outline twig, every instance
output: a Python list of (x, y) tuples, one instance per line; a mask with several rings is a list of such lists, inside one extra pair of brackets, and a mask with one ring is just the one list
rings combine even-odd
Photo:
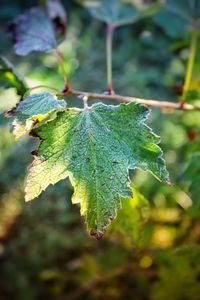
[(187, 104), (181, 105), (179, 103), (175, 103), (166, 101), (161, 101), (149, 99), (145, 99), (133, 97), (128, 97), (115, 94), (108, 95), (106, 94), (93, 93), (78, 91), (74, 90), (70, 90), (68, 94), (66, 95), (71, 96), (75, 96), (80, 97), (80, 96), (84, 97), (85, 95), (88, 99), (101, 100), (108, 100), (127, 103), (132, 102), (141, 103), (146, 105), (150, 107), (156, 107), (161, 109), (172, 110), (193, 111), (200, 111), (200, 106), (195, 106), (191, 104)]

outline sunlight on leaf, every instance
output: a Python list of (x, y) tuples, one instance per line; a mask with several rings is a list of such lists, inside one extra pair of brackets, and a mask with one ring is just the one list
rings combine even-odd
[(26, 201), (34, 199), (51, 184), (55, 184), (62, 179), (69, 177), (74, 188), (73, 203), (78, 203), (81, 207), (81, 215), (85, 216), (87, 225), (91, 235), (95, 236), (97, 239), (101, 237), (112, 219), (116, 216), (116, 212), (121, 206), (121, 197), (128, 198), (132, 197), (132, 191), (130, 187), (130, 182), (128, 170), (138, 168), (144, 171), (148, 171), (154, 175), (159, 180), (169, 183), (169, 178), (162, 155), (162, 151), (157, 145), (159, 139), (145, 123), (149, 110), (145, 106), (133, 103), (116, 106), (108, 106), (100, 103), (94, 105), (88, 110), (81, 111), (73, 109), (69, 109), (64, 112), (58, 113), (57, 118), (36, 130), (34, 132), (41, 140), (40, 146), (33, 162), (29, 169), (29, 173), (26, 185)]

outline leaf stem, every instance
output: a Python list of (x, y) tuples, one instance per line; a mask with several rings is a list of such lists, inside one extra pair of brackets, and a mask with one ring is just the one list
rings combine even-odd
[(36, 86), (28, 88), (28, 91), (31, 92), (33, 90), (44, 88), (49, 89), (53, 91), (59, 92), (57, 91), (59, 90), (55, 88), (47, 85), (40, 85)]
[(114, 27), (113, 25), (108, 23), (107, 25), (106, 42), (106, 47), (107, 65), (107, 90), (109, 94), (113, 94), (113, 90), (112, 73), (112, 55), (113, 37)]
[(197, 29), (195, 23), (194, 23), (192, 28), (191, 35), (190, 46), (188, 63), (186, 73), (183, 90), (183, 94), (180, 102), (185, 103), (187, 99), (187, 95), (190, 88), (192, 77), (194, 65), (197, 49), (198, 34)]
[(71, 88), (70, 85), (68, 78), (66, 69), (65, 68), (64, 58), (63, 55), (59, 49), (57, 47), (56, 52), (56, 54), (58, 58), (59, 62), (62, 72), (65, 84), (65, 92), (67, 93), (70, 89)]

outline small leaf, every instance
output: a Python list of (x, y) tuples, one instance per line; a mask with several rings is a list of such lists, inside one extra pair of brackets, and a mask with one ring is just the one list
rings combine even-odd
[(9, 88), (13, 87), (16, 88), (18, 94), (22, 96), (25, 94), (28, 89), (28, 88), (27, 84), (22, 76), (18, 73), (17, 69), (13, 66), (11, 62), (10, 62), (4, 57), (0, 57), (0, 86), (5, 88)]
[(193, 153), (190, 158), (190, 161), (184, 174), (184, 180), (188, 185), (190, 194), (192, 199), (195, 206), (200, 207), (200, 152), (195, 152), (197, 153)]
[(39, 196), (41, 192), (47, 188), (50, 184), (54, 184), (63, 179), (69, 177), (74, 188), (74, 193), (72, 202), (80, 204), (81, 208), (81, 215), (85, 216), (87, 225), (91, 235), (98, 239), (102, 236), (110, 222), (115, 216), (117, 211), (121, 206), (121, 197), (132, 197), (132, 191), (130, 187), (130, 182), (128, 170), (138, 168), (144, 171), (148, 171), (154, 175), (158, 179), (168, 183), (169, 179), (164, 161), (161, 157), (162, 153), (161, 149), (157, 146), (159, 139), (144, 123), (147, 117), (149, 111), (145, 106), (133, 103), (116, 106), (108, 106), (101, 103), (93, 105), (89, 110), (78, 110), (73, 108), (57, 114), (57, 118), (34, 130), (34, 134), (38, 136), (41, 140), (41, 144), (33, 162), (29, 169), (29, 173), (26, 185), (26, 202)]
[(139, 10), (135, 7), (135, 8), (131, 5), (121, 3), (121, 1), (119, 0), (112, 0), (106, 1), (108, 0), (103, 0), (95, 7), (88, 10), (91, 12), (92, 16), (108, 24), (112, 24), (114, 26), (120, 26), (128, 24), (133, 23), (138, 20), (139, 14), (140, 14)]
[(33, 51), (49, 52), (56, 48), (56, 41), (54, 29), (51, 20), (47, 14), (40, 8), (35, 7), (27, 11), (22, 15), (17, 18), (11, 25), (9, 30), (12, 34), (15, 42), (15, 50), (16, 54), (24, 56), (28, 54)]
[(57, 98), (51, 94), (47, 92), (42, 92), (44, 93), (34, 94), (27, 97), (22, 101), (12, 110), (7, 113), (8, 116), (16, 117), (13, 122), (14, 129), (13, 133), (14, 133), (16, 139), (21, 138), (25, 133), (30, 132), (34, 125), (47, 119), (53, 112), (63, 110), (66, 106), (66, 102), (63, 100), (57, 100)]

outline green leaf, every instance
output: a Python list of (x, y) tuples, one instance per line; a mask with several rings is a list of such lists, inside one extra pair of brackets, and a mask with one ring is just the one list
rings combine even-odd
[(138, 20), (138, 19), (140, 12), (137, 8), (135, 8), (131, 5), (125, 4), (120, 2), (122, 1), (118, 0), (112, 0), (106, 1), (108, 0), (102, 0), (96, 7), (89, 9), (93, 17), (107, 23), (107, 24), (111, 24), (114, 26), (119, 26), (126, 25), (132, 23), (133, 23)]
[(44, 93), (34, 94), (27, 97), (22, 101), (12, 110), (7, 113), (8, 116), (16, 117), (13, 122), (14, 128), (13, 134), (14, 133), (16, 139), (21, 138), (25, 133), (30, 132), (34, 125), (47, 119), (51, 115), (55, 112), (65, 109), (67, 103), (63, 100), (59, 100), (53, 95), (47, 92), (42, 92)]
[(173, 38), (180, 38), (184, 37), (188, 30), (191, 25), (195, 22), (198, 27), (200, 28), (200, 1), (198, 0), (184, 0), (178, 1), (170, 0), (166, 0), (162, 10), (157, 14), (154, 17), (154, 21), (158, 24), (165, 30), (167, 34)]
[(159, 139), (144, 123), (147, 117), (149, 111), (145, 106), (133, 103), (116, 106), (108, 106), (101, 103), (93, 105), (89, 110), (66, 109), (68, 110), (57, 114), (57, 118), (34, 131), (34, 134), (38, 136), (41, 140), (40, 146), (33, 162), (29, 169), (29, 173), (26, 185), (26, 202), (39, 196), (41, 192), (47, 188), (50, 184), (54, 184), (63, 179), (69, 177), (74, 188), (73, 203), (79, 203), (81, 207), (81, 215), (85, 216), (88, 229), (90, 233), (98, 239), (102, 236), (106, 228), (115, 216), (117, 211), (121, 206), (121, 197), (132, 197), (132, 191), (130, 187), (130, 182), (128, 170), (138, 168), (144, 171), (148, 171), (154, 175), (158, 179), (168, 183), (169, 181), (168, 173), (166, 169), (161, 150), (157, 145)]
[(193, 201), (194, 205), (200, 207), (200, 152), (195, 152), (197, 153), (193, 153), (190, 158), (190, 161), (184, 174), (184, 181), (188, 183), (189, 192)]
[(56, 46), (56, 41), (54, 28), (50, 18), (42, 9), (36, 7), (31, 9), (27, 11), (22, 15), (18, 17), (12, 26), (12, 31), (15, 42), (15, 50), (16, 54), (24, 56), (28, 54), (33, 51), (49, 52), (55, 49), (57, 45)]
[(18, 94), (22, 96), (23, 96), (28, 89), (27, 83), (26, 83), (24, 79), (18, 72), (14, 66), (4, 57), (0, 57), (0, 86), (5, 88), (9, 88), (13, 87), (16, 88)]
[[(188, 21), (177, 15), (176, 16), (170, 12), (163, 10), (154, 16), (153, 18), (156, 24), (160, 25), (164, 30), (167, 34), (168, 36), (174, 38), (174, 39), (181, 38), (185, 37), (189, 23)], [(170, 23), (169, 21), (170, 19)]]
[(170, 0), (166, 0), (166, 5), (165, 3), (166, 10), (176, 15), (178, 15), (186, 20), (191, 21), (189, 22), (195, 21), (200, 22), (199, 17), (200, 19), (200, 1), (198, 0), (184, 0), (178, 1)]

